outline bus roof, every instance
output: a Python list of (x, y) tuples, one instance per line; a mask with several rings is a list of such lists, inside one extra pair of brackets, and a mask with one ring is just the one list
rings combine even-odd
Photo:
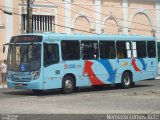
[(57, 40), (55, 41), (62, 40), (103, 40), (101, 41), (106, 40), (118, 40), (116, 41), (121, 40), (146, 40), (146, 41), (151, 40), (155, 41), (156, 38), (152, 36), (148, 36), (134, 35), (115, 35), (99, 34), (101, 35), (95, 34), (86, 35), (84, 34), (73, 34), (57, 33), (49, 32), (46, 32), (42, 33), (36, 33), (26, 34), (18, 35), (16, 36), (29, 35), (33, 35), (42, 36), (47, 39), (42, 40), (45, 41), (43, 42), (47, 41), (51, 42)]

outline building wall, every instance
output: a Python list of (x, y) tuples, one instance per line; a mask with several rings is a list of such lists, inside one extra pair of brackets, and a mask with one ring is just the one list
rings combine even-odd
[[(3, 43), (5, 43), (5, 39), (6, 35), (5, 36), (6, 30), (6, 17), (3, 12), (4, 11), (0, 11), (0, 62), (1, 60), (1, 59), (5, 57), (3, 53)], [(0, 3), (1, 6), (2, 4), (1, 8), (3, 9), (5, 5), (5, 1), (3, 1), (1, 0)]]
[(144, 2), (137, 0), (129, 0), (129, 14), (130, 16), (129, 20), (133, 23), (129, 23), (130, 30), (130, 34), (138, 34), (147, 35), (151, 35), (153, 34), (152, 31), (154, 29), (155, 23), (155, 3), (150, 1), (146, 1), (144, 5)]
[[(94, 4), (92, 0), (88, 0), (89, 1), (85, 2), (86, 0), (78, 1), (80, 0), (74, 0), (74, 2), (71, 7), (72, 11), (71, 10), (71, 15), (73, 19), (72, 22), (72, 26), (73, 28), (72, 33), (76, 33), (93, 34), (96, 32), (91, 30), (94, 29), (95, 31), (95, 13)], [(81, 30), (76, 30), (79, 29)], [(89, 7), (89, 11), (88, 9)]]
[(121, 6), (120, 8), (121, 4), (121, 0), (104, 0), (102, 3), (102, 10), (103, 16), (102, 14), (102, 19), (103, 27), (102, 25), (103, 30), (102, 33), (109, 34), (117, 34), (121, 33), (120, 28), (121, 24), (122, 26), (122, 21), (116, 18), (122, 18), (122, 13), (123, 15), (122, 11), (123, 13)]
[[(58, 32), (70, 34), (74, 33), (93, 34), (97, 33), (100, 34), (131, 34), (148, 35), (153, 35), (154, 31), (160, 41), (160, 27), (159, 23), (160, 17), (160, 0), (49, 0), (45, 1), (39, 0), (35, 0), (33, 4), (33, 15), (46, 15), (55, 17), (53, 25), (54, 27), (53, 32)], [(2, 10), (0, 10), (0, 37), (1, 35), (0, 44), (0, 57), (0, 61), (6, 58), (5, 54), (2, 53), (2, 45), (7, 42), (9, 42), (10, 37), (17, 34), (26, 33), (23, 29), (23, 22), (21, 18), (21, 14), (26, 14), (26, 0), (0, 0), (0, 7)], [(12, 15), (4, 14), (3, 10), (7, 10), (17, 14)], [(33, 32), (38, 32), (37, 30)]]

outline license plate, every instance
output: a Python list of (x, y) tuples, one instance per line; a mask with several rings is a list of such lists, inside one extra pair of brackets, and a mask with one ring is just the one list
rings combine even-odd
[(23, 84), (16, 84), (17, 87), (23, 87)]

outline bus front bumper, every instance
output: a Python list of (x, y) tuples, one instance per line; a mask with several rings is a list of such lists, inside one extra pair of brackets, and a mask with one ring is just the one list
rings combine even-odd
[(9, 80), (7, 80), (7, 84), (8, 88), (20, 89), (24, 89), (35, 90), (33, 89), (38, 90), (43, 90), (43, 87), (42, 82), (41, 82), (38, 80), (36, 80), (28, 82), (16, 82)]

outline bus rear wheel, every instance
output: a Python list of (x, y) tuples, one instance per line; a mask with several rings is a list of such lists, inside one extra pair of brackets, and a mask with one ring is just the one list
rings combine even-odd
[(131, 73), (127, 72), (124, 72), (122, 75), (121, 82), (121, 86), (123, 89), (127, 89), (131, 87), (132, 82), (132, 78)]
[(62, 81), (62, 92), (65, 94), (71, 94), (74, 90), (74, 85), (75, 87), (74, 82), (74, 81), (73, 77), (72, 77), (68, 75), (64, 77)]

